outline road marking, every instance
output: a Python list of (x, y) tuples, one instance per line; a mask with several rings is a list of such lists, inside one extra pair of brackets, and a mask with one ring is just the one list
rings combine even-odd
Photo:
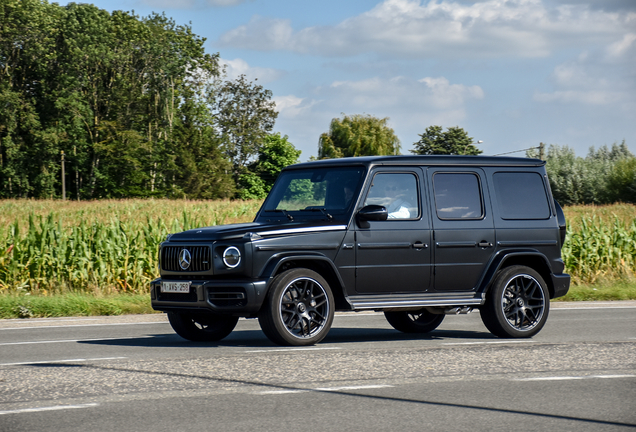
[(46, 364), (57, 363), (61, 363), (80, 362), (97, 361), (112, 360), (125, 359), (128, 357), (107, 357), (103, 358), (92, 358), (86, 359), (82, 358), (74, 359), (56, 360), (42, 361), (18, 362), (12, 363), (6, 363), (0, 364), (0, 366), (5, 366), (28, 365)]
[(599, 379), (605, 379), (628, 378), (636, 378), (636, 375), (590, 375), (588, 376), (559, 376), (543, 377), (521, 378), (513, 379), (513, 381), (550, 381), (573, 380)]
[(307, 351), (330, 350), (337, 350), (342, 349), (339, 347), (313, 347), (309, 348), (295, 348), (275, 349), (271, 349), (255, 350), (243, 351), (249, 353), (255, 353), (276, 352), (286, 352), (303, 351)]
[(37, 326), (14, 327), (0, 328), (0, 331), (5, 330), (13, 330), (36, 329), (59, 328), (82, 327), (120, 326), (131, 325), (137, 325), (160, 324), (170, 324), (166, 321), (156, 321), (154, 322), (149, 322), (127, 323), (115, 323), (93, 324), (83, 324), (71, 325)]
[(95, 407), (100, 404), (94, 403), (87, 403), (89, 404), (72, 405), (52, 406), (48, 407), (30, 408), (14, 410), (0, 411), (0, 415), (12, 414), (29, 413), (48, 411), (62, 410), (71, 409), (78, 409)]
[(555, 307), (551, 308), (551, 312), (556, 311), (577, 310), (581, 310), (604, 309), (631, 309), (636, 308), (636, 306), (611, 306), (573, 306), (559, 307)]
[(390, 388), (394, 386), (388, 385), (367, 385), (365, 386), (349, 386), (326, 388), (302, 389), (276, 390), (258, 392), (257, 394), (265, 395), (276, 394), (288, 394), (310, 392), (335, 392), (339, 391), (360, 390), (369, 389), (386, 388)]
[(522, 343), (532, 343), (535, 341), (529, 340), (508, 340), (506, 341), (490, 341), (468, 342), (454, 342), (442, 343), (442, 345), (473, 345), (494, 344), (499, 344)]
[(0, 346), (18, 345), (39, 344), (63, 343), (82, 342), (92, 341), (90, 342), (99, 341), (131, 339), (152, 338), (156, 336), (140, 336), (138, 337), (132, 337), (110, 338), (104, 338), (86, 339), (64, 340), (55, 340), (35, 341), (13, 342), (4, 343), (0, 343)]

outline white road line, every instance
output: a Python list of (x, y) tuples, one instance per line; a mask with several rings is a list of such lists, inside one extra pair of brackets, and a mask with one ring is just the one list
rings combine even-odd
[(54, 340), (34, 341), (12, 342), (4, 343), (0, 343), (0, 346), (20, 345), (39, 344), (63, 343), (84, 342), (104, 341), (113, 340), (133, 339), (148, 338), (152, 338), (156, 336), (139, 336), (137, 337), (131, 337), (109, 338), (81, 339), (69, 340)]
[(70, 409), (78, 409), (95, 407), (100, 404), (94, 403), (87, 403), (89, 404), (72, 405), (52, 406), (48, 407), (30, 408), (14, 410), (0, 411), (0, 415), (13, 414), (27, 413), (31, 413), (49, 411), (63, 410)]
[(522, 343), (532, 343), (535, 341), (529, 340), (508, 340), (506, 341), (490, 341), (468, 342), (456, 342), (442, 343), (442, 345), (473, 345), (494, 344), (499, 344)]
[(257, 394), (265, 395), (282, 394), (288, 394), (310, 392), (335, 392), (339, 391), (360, 390), (370, 389), (385, 388), (390, 388), (394, 386), (388, 385), (368, 385), (366, 386), (349, 386), (326, 388), (303, 389), (291, 390), (275, 390), (258, 392)]
[(42, 326), (36, 326), (14, 327), (0, 328), (0, 331), (7, 330), (15, 330), (36, 329), (59, 328), (82, 327), (89, 327), (112, 326), (139, 325), (160, 324), (169, 324), (168, 322), (158, 321), (153, 322), (149, 322), (127, 323), (115, 323), (93, 324), (64, 325)]
[(83, 358), (71, 359), (58, 360), (38, 361), (22, 362), (8, 363), (4, 363), (0, 364), (0, 366), (6, 366), (29, 365), (45, 364), (58, 363), (83, 362), (94, 361), (115, 360), (128, 358), (126, 357), (106, 357), (104, 358), (91, 358), (87, 359)]
[(582, 306), (578, 307), (572, 306), (566, 307), (554, 307), (550, 309), (550, 312), (558, 311), (579, 310), (605, 309), (631, 309), (636, 308), (636, 306)]
[(307, 351), (330, 350), (337, 350), (342, 349), (339, 347), (314, 347), (310, 348), (295, 348), (275, 349), (271, 349), (255, 350), (243, 351), (249, 353), (256, 353), (277, 352), (286, 352), (303, 351)]
[(513, 381), (551, 381), (574, 380), (600, 379), (606, 379), (629, 378), (636, 378), (636, 375), (590, 375), (588, 376), (559, 376), (543, 377), (521, 378), (513, 379)]

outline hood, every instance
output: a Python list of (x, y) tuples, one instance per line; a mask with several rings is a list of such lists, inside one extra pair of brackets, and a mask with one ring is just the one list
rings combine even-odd
[(169, 242), (197, 242), (236, 239), (244, 237), (248, 233), (252, 233), (253, 237), (265, 237), (283, 235), (289, 235), (325, 231), (332, 231), (345, 230), (347, 225), (320, 221), (305, 221), (301, 222), (273, 223), (261, 223), (257, 222), (225, 225), (198, 228), (170, 235)]

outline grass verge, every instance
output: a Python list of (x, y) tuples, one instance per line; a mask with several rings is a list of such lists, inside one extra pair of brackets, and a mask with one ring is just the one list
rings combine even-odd
[(0, 318), (32, 318), (78, 316), (102, 316), (132, 314), (146, 314), (155, 312), (151, 307), (149, 294), (118, 294), (107, 296), (99, 296), (81, 293), (68, 293), (50, 296), (16, 295), (6, 294), (0, 295)]
[[(4, 294), (0, 295), (0, 318), (32, 318), (78, 316), (98, 316), (157, 313), (151, 308), (149, 294), (116, 294), (107, 296), (77, 293), (68, 293), (49, 296), (20, 295)], [(572, 286), (567, 295), (555, 301), (599, 301), (636, 300), (636, 282), (620, 282), (611, 284), (590, 286)]]
[(595, 285), (585, 285), (571, 286), (567, 295), (563, 297), (556, 299), (556, 301), (607, 301), (630, 300), (636, 300), (636, 282), (609, 282), (605, 284)]

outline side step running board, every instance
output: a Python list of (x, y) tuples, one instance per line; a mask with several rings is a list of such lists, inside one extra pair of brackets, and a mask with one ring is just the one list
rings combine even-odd
[(434, 294), (371, 295), (349, 296), (348, 299), (354, 310), (385, 309), (390, 308), (436, 307), (471, 306), (479, 306), (484, 304), (485, 300), (482, 294), (469, 293), (470, 295), (465, 294), (454, 296)]

